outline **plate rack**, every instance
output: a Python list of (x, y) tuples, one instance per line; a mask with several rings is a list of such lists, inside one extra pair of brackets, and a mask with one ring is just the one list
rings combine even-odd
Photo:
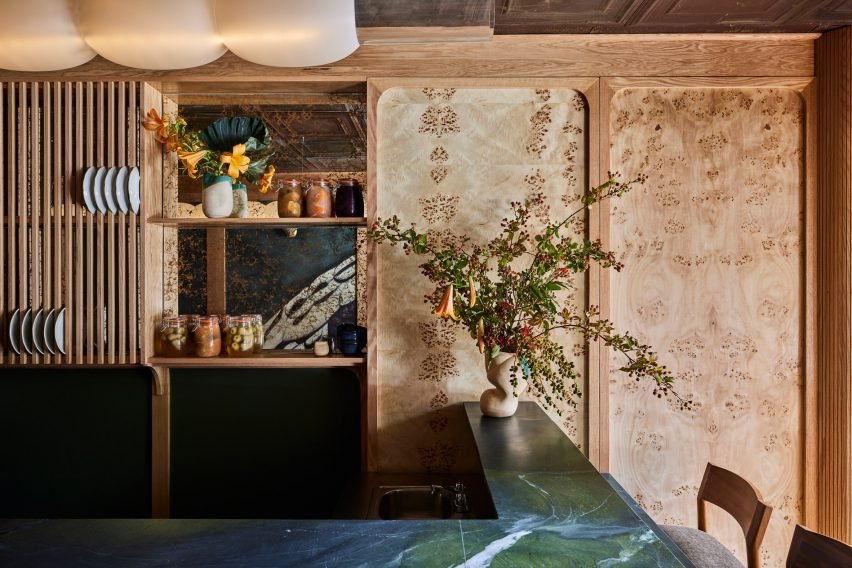
[[(0, 305), (3, 347), (0, 351), (0, 364), (25, 365), (139, 365), (139, 296), (140, 222), (137, 215), (121, 213), (90, 214), (82, 197), (82, 178), (88, 166), (139, 166), (139, 118), (140, 84), (133, 82), (9, 82), (0, 84), (0, 200), (3, 222), (0, 239), (3, 261), (0, 265)], [(10, 340), (10, 317), (16, 311), (57, 309), (66, 308), (64, 332), (65, 354), (27, 354), (22, 345), (17, 355)]]

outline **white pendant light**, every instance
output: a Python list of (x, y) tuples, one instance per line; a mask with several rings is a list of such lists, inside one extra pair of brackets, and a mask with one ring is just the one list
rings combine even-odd
[(217, 27), (226, 46), (239, 57), (258, 64), (279, 67), (303, 67), (327, 64), (341, 59), (349, 55), (359, 47), (356, 31), (354, 0), (241, 0), (236, 4), (231, 0), (215, 0)]
[(0, 21), (0, 68), (18, 71), (52, 71), (65, 69), (81, 65), (95, 57), (96, 53), (88, 47), (78, 32), (74, 21), (71, 4), (66, 0), (27, 0), (6, 8)]
[[(207, 64), (219, 58), (226, 50), (216, 31), (210, 0), (78, 0), (80, 32), (89, 46), (102, 56), (116, 63), (130, 67), (155, 70), (182, 69)], [(243, 13), (242, 2), (232, 3), (239, 15)]]

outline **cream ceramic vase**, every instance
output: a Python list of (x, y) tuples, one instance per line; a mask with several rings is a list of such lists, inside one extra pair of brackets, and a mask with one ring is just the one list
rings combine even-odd
[(211, 218), (225, 218), (230, 217), (234, 208), (234, 202), (232, 186), (232, 179), (228, 176), (215, 176), (205, 175), (203, 179), (202, 200), (202, 209), (206, 217)]
[(492, 358), (486, 353), (485, 360), (487, 379), (495, 387), (484, 390), (480, 398), (480, 407), (483, 414), (492, 417), (508, 417), (513, 415), (517, 409), (520, 395), (525, 392), (528, 386), (526, 381), (523, 377), (521, 368), (517, 370), (517, 387), (513, 387), (511, 382), (512, 376), (511, 368), (515, 362), (515, 354), (499, 352), (497, 356)]

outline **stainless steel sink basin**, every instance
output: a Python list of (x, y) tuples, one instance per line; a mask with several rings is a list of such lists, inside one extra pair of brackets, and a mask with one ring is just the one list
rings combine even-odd
[(452, 474), (380, 472), (368, 474), (360, 483), (360, 488), (347, 499), (338, 504), (339, 514), (337, 518), (358, 518), (378, 520), (440, 520), (493, 519), (497, 517), (488, 487), (482, 475), (466, 473)]
[(389, 520), (412, 519), (446, 519), (451, 517), (454, 511), (451, 497), (442, 492), (434, 492), (431, 486), (409, 486), (407, 487), (380, 487), (384, 492), (379, 501), (378, 514), (381, 519)]

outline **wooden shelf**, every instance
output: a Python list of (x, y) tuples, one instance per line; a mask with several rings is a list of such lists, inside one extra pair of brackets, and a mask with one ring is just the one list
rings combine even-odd
[(147, 365), (174, 368), (319, 368), (342, 367), (356, 367), (364, 365), (366, 361), (366, 356), (349, 357), (338, 354), (321, 357), (313, 355), (310, 351), (289, 351), (275, 350), (243, 358), (223, 356), (209, 358), (189, 357), (166, 357), (156, 356), (148, 359)]
[(285, 227), (289, 228), (327, 226), (341, 226), (364, 227), (368, 224), (365, 218), (339, 218), (335, 217), (325, 218), (225, 218), (221, 219), (199, 218), (172, 218), (155, 217), (147, 219), (149, 223), (167, 226), (172, 226), (190, 228), (215, 228), (219, 227), (236, 228)]

